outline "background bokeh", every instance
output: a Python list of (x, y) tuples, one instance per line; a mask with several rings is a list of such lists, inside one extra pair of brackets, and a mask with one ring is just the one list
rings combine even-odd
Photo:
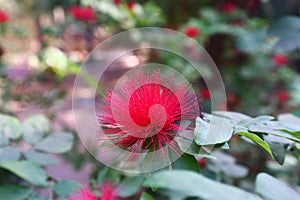
[[(143, 190), (139, 189), (142, 181), (137, 178), (132, 180), (126, 176), (103, 166), (90, 156), (77, 137), (72, 111), (72, 88), (81, 64), (98, 44), (116, 34), (133, 28), (148, 27), (162, 27), (178, 31), (195, 40), (206, 49), (219, 69), (225, 85), (227, 98), (226, 105), (217, 105), (221, 108), (244, 113), (251, 116), (264, 115), (276, 115), (288, 112), (300, 117), (300, 2), (296, 0), (222, 0), (218, 1), (198, 0), (147, 1), (103, 0), (0, 0), (0, 114), (0, 194), (7, 195), (9, 190), (20, 191), (20, 196), (10, 199), (48, 199), (50, 193), (54, 199), (65, 199), (82, 184), (95, 183), (100, 187), (104, 178), (117, 185), (123, 181), (135, 188), (119, 199), (138, 199)], [(202, 173), (207, 177), (251, 191), (254, 187), (254, 178), (259, 172), (266, 171), (299, 189), (299, 151), (288, 153), (283, 166), (276, 163), (262, 150), (234, 135), (229, 143), (230, 151), (217, 151), (214, 156), (220, 159), (199, 158), (198, 163)], [(161, 63), (177, 70), (190, 81), (194, 89), (201, 98), (203, 110), (210, 113), (211, 94), (204, 81), (188, 61), (165, 51), (143, 48), (148, 44), (141, 44), (141, 49), (133, 51), (118, 59), (110, 65), (99, 82), (87, 74), (82, 77), (88, 84), (99, 86), (99, 94), (104, 94), (105, 87), (112, 87), (121, 76), (132, 68), (147, 63)], [(84, 118), (87, 106), (94, 102), (94, 96), (90, 91), (82, 89), (76, 93), (78, 111)], [(127, 48), (122, 49), (109, 49), (94, 54), (97, 66), (90, 65), (91, 71), (97, 70), (105, 59)], [(1, 165), (6, 160), (20, 160), (24, 162), (11, 173), (11, 166)], [(175, 48), (183, 48), (189, 55), (197, 57), (194, 50), (180, 45), (182, 41), (172, 41)], [(169, 193), (156, 193), (154, 199), (163, 199), (168, 196), (172, 199)], [(35, 174), (28, 178), (21, 170), (34, 169), (30, 174)], [(46, 176), (48, 183), (56, 184), (56, 189), (45, 187)], [(71, 188), (69, 193), (60, 190), (67, 185)], [(30, 160), (38, 164), (38, 169), (32, 168)], [(73, 182), (63, 182), (57, 185), (57, 180), (72, 180)], [(53, 143), (61, 142), (59, 147), (51, 146)], [(10, 125), (4, 126), (4, 122), (9, 121)], [(86, 131), (94, 132), (87, 126)], [(36, 132), (41, 133), (36, 140)], [(45, 142), (40, 144), (37, 140)]]

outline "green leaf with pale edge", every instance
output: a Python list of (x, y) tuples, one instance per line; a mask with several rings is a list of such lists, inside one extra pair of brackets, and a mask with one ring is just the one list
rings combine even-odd
[(81, 188), (81, 184), (75, 181), (71, 180), (63, 180), (54, 184), (52, 190), (53, 188), (54, 193), (62, 197), (68, 197), (74, 194)]
[(255, 134), (251, 133), (243, 132), (236, 132), (238, 133), (234, 133), (241, 136), (243, 136), (249, 139), (259, 146), (261, 147), (266, 151), (272, 156), (273, 156), (272, 153), (271, 149), (268, 143)]
[(128, 197), (133, 195), (136, 194), (141, 187), (143, 182), (144, 182), (144, 176), (136, 176), (134, 177), (127, 177), (122, 181), (120, 186), (119, 187), (120, 192), (119, 190), (118, 196), (123, 197)]
[(17, 139), (21, 136), (22, 130), (21, 125), (18, 119), (14, 117), (6, 115), (4, 115), (0, 114), (0, 133), (1, 133), (8, 139), (13, 139), (11, 140)]
[(139, 200), (155, 200), (151, 195), (145, 192), (143, 192)]
[(273, 177), (265, 173), (259, 173), (256, 179), (255, 187), (255, 191), (260, 195), (266, 200), (296, 200), (300, 199), (300, 194), (289, 187), (289, 186)]
[(1, 185), (0, 188), (0, 199), (5, 200), (23, 200), (27, 198), (31, 193), (31, 189), (25, 186), (17, 185)]
[(24, 155), (29, 161), (31, 161), (36, 164), (43, 166), (51, 165), (55, 165), (57, 162), (54, 158), (50, 156), (45, 153), (39, 152), (35, 150), (29, 150), (25, 152)]
[(20, 156), (20, 154), (19, 150), (13, 147), (9, 146), (5, 147), (0, 148), (0, 163), (8, 162), (12, 161), (16, 161), (19, 160)]
[(160, 172), (148, 177), (143, 186), (148, 187), (166, 189), (171, 190), (182, 193), (187, 194), (190, 196), (197, 197), (205, 199), (222, 200), (258, 200), (257, 196), (255, 195), (234, 187), (214, 181), (205, 177), (202, 175), (194, 172), (181, 170), (175, 170), (171, 171), (166, 171)]
[(53, 133), (49, 135), (45, 138), (39, 142), (35, 145), (35, 148), (42, 151), (54, 153), (65, 153), (70, 150), (73, 144), (73, 135), (70, 133), (64, 132), (60, 132), (58, 133)]
[(46, 186), (47, 184), (47, 176), (44, 170), (37, 165), (29, 161), (14, 161), (16, 162), (12, 162), (0, 163), (0, 167), (5, 169), (13, 173), (21, 178), (22, 178), (32, 184), (38, 186)]
[(24, 139), (27, 143), (32, 144), (34, 144), (43, 138), (46, 133), (49, 132), (50, 128), (50, 124), (48, 119), (43, 115), (35, 115), (24, 121), (23, 125), (23, 129)]

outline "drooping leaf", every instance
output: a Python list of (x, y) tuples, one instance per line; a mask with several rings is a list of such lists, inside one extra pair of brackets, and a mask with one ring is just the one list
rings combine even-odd
[(34, 144), (43, 138), (43, 137), (50, 129), (50, 124), (48, 119), (43, 115), (35, 115), (24, 121), (23, 125), (23, 129), (24, 139), (27, 143), (32, 144)]
[(81, 188), (81, 184), (75, 181), (71, 180), (63, 180), (58, 182), (53, 185), (53, 189), (54, 193), (62, 197), (68, 197), (75, 193)]
[(31, 189), (25, 186), (17, 185), (1, 185), (0, 190), (0, 199), (7, 200), (23, 200), (27, 198), (31, 193)]
[(37, 143), (35, 146), (36, 149), (47, 152), (56, 153), (64, 153), (70, 150), (73, 144), (73, 136), (71, 133), (63, 132), (56, 132), (58, 133), (53, 133), (49, 135), (45, 138)]
[(272, 153), (275, 159), (279, 164), (283, 164), (284, 162), (287, 151), (288, 145), (280, 143), (272, 142), (270, 143), (269, 144), (271, 148), (272, 152)]
[(224, 200), (256, 200), (258, 199), (256, 195), (247, 192), (237, 188), (217, 182), (207, 178), (200, 174), (194, 172), (181, 170), (175, 170), (171, 171), (167, 171), (159, 172), (151, 176), (146, 178), (148, 179), (144, 182), (144, 186), (149, 187), (155, 188), (159, 188), (171, 190), (186, 194), (189, 196), (197, 197), (205, 199)]
[(57, 163), (57, 161), (52, 157), (44, 153), (36, 151), (37, 150), (29, 150), (25, 152), (24, 155), (28, 160), (38, 165), (44, 166), (49, 165), (53, 165)]
[(0, 167), (10, 171), (11, 172), (23, 179), (34, 185), (41, 186), (46, 186), (47, 184), (47, 176), (44, 170), (37, 165), (29, 161), (13, 161), (15, 162), (10, 162), (0, 163)]
[(284, 183), (269, 175), (265, 173), (261, 173), (257, 176), (255, 186), (255, 191), (260, 195), (266, 200), (282, 200), (284, 199), (289, 200), (293, 200), (300, 199), (300, 194), (295, 191), (288, 186)]

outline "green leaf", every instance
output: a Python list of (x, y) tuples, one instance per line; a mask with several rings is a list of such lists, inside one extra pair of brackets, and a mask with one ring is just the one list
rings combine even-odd
[(292, 189), (288, 186), (282, 182), (271, 176), (265, 173), (261, 173), (257, 176), (256, 180), (255, 187), (256, 192), (260, 195), (266, 200), (293, 200), (300, 199), (300, 194)]
[(276, 142), (268, 142), (268, 144), (269, 144), (272, 151), (272, 154), (274, 158), (278, 163), (282, 165), (284, 162), (287, 151), (287, 149), (289, 145), (287, 144)]
[(194, 172), (181, 170), (174, 170), (172, 171), (165, 171), (157, 173), (152, 176), (148, 177), (146, 181), (144, 182), (144, 186), (149, 187), (167, 189), (186, 194), (189, 196), (197, 197), (205, 199), (222, 200), (258, 200), (257, 196), (237, 188), (217, 182), (207, 178), (200, 174)]
[(121, 177), (121, 174), (117, 171), (108, 167), (106, 167), (104, 168), (98, 172), (97, 179), (97, 184), (101, 186), (104, 180), (107, 180), (112, 183), (118, 183)]
[(4, 115), (0, 114), (0, 133), (2, 133), (7, 139), (11, 139), (13, 140), (17, 139), (21, 136), (22, 128), (20, 123), (19, 120), (14, 117), (6, 115)]
[(137, 193), (140, 188), (141, 188), (142, 184), (144, 181), (145, 177), (143, 176), (138, 176), (134, 177), (127, 177), (122, 181), (120, 186), (119, 187), (120, 191), (119, 192), (119, 196), (122, 197), (127, 197), (132, 196)]
[(28, 160), (38, 165), (44, 166), (51, 165), (55, 165), (57, 162), (54, 158), (44, 153), (33, 150), (29, 150), (25, 152), (24, 155)]
[(0, 148), (0, 163), (8, 162), (12, 161), (16, 161), (19, 160), (20, 156), (20, 154), (19, 150), (13, 147), (9, 146), (5, 147)]
[(27, 198), (31, 193), (31, 189), (27, 187), (19, 185), (1, 185), (0, 190), (0, 199), (7, 200), (23, 200)]
[(45, 138), (39, 142), (35, 145), (35, 148), (39, 150), (54, 153), (65, 153), (71, 149), (73, 144), (73, 136), (71, 133), (65, 132), (60, 132), (58, 133), (53, 133), (49, 135)]
[(209, 122), (205, 121), (198, 117), (196, 120), (196, 127), (194, 131), (195, 137), (195, 142), (199, 145), (212, 145), (222, 143), (229, 141), (232, 135), (233, 131), (233, 127), (231, 123), (228, 119), (224, 118), (217, 117), (213, 117), (211, 121)]
[(300, 18), (295, 16), (287, 16), (280, 18), (271, 24), (268, 31), (269, 34), (274, 36), (278, 36), (280, 39), (275, 46), (278, 50), (283, 51), (290, 51), (300, 47), (300, 41), (299, 37), (300, 29)]
[(242, 120), (237, 124), (240, 126), (248, 127), (249, 126), (263, 123), (264, 122), (270, 121), (274, 119), (276, 119), (272, 116), (257, 116), (259, 117), (243, 120)]
[(48, 119), (43, 115), (36, 115), (32, 117), (23, 122), (24, 139), (25, 141), (30, 144), (34, 144), (43, 138), (43, 137), (50, 129), (50, 124)]
[(37, 165), (29, 161), (14, 161), (16, 162), (12, 162), (0, 163), (0, 167), (1, 167), (8, 170), (18, 176), (22, 178), (30, 183), (34, 185), (41, 186), (46, 186), (47, 184), (47, 176), (44, 170)]
[(191, 155), (185, 154), (184, 154), (180, 156), (176, 161), (172, 163), (172, 168), (174, 169), (189, 170), (197, 172), (201, 171), (200, 170), (199, 165), (195, 157)]
[(155, 200), (151, 195), (145, 192), (143, 192), (139, 200)]
[(81, 188), (81, 184), (75, 181), (71, 180), (62, 180), (64, 181), (60, 181), (53, 185), (53, 189), (54, 193), (60, 196), (64, 197), (68, 197), (73, 194), (74, 194)]
[(221, 172), (225, 174), (227, 176), (237, 178), (241, 178), (245, 177), (248, 173), (248, 169), (242, 165), (236, 164), (236, 160), (235, 157), (234, 157), (229, 154), (225, 153), (221, 151), (214, 151), (213, 150), (212, 155), (216, 157), (216, 159), (211, 159), (210, 161), (213, 165), (214, 166), (211, 170), (216, 171), (214, 172), (219, 173)]
[(224, 111), (214, 111), (213, 114), (219, 116), (224, 117), (228, 119), (235, 124), (236, 124), (240, 121), (242, 120), (251, 119), (251, 117), (241, 113), (236, 112)]
[(234, 133), (241, 136), (243, 136), (249, 139), (259, 146), (261, 147), (266, 151), (272, 156), (273, 156), (269, 144), (262, 139), (258, 136), (256, 134), (244, 132), (236, 132), (238, 133)]
[(1, 133), (0, 134), (0, 147), (2, 147), (8, 145), (9, 143), (8, 139)]

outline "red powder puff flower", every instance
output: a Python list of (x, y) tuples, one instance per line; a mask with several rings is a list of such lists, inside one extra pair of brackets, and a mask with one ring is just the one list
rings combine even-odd
[(9, 18), (7, 14), (5, 14), (7, 13), (1, 10), (0, 11), (0, 23), (4, 23), (8, 22)]
[(194, 37), (198, 37), (200, 33), (200, 31), (197, 27), (191, 26), (187, 27), (186, 26), (184, 33), (188, 36), (194, 38)]
[(76, 19), (82, 21), (92, 21), (96, 19), (96, 15), (93, 9), (94, 8), (88, 7), (72, 6), (70, 9), (70, 14)]
[(227, 2), (223, 7), (223, 11), (226, 13), (231, 13), (235, 10), (236, 6), (235, 4), (231, 2)]
[(159, 150), (163, 156), (163, 146), (168, 145), (171, 149), (176, 150), (175, 142), (172, 142), (178, 131), (182, 131), (181, 129), (187, 129), (192, 127), (181, 128), (179, 121), (184, 120), (189, 120), (194, 121), (196, 117), (200, 115), (199, 102), (197, 96), (189, 90), (187, 84), (175, 85), (173, 78), (167, 78), (161, 77), (160, 72), (156, 71), (149, 75), (139, 74), (124, 82), (123, 87), (118, 91), (109, 91), (100, 104), (100, 110), (98, 114), (98, 120), (103, 129), (104, 134), (116, 145), (131, 152), (137, 153), (144, 152), (144, 150)]
[(206, 88), (205, 88), (200, 91), (201, 95), (202, 98), (208, 100), (206, 99), (210, 99), (210, 93), (208, 89)]
[(102, 185), (102, 195), (100, 200), (115, 200), (118, 194), (117, 190), (113, 189), (115, 188), (109, 183), (110, 182), (104, 181)]
[(88, 186), (87, 186), (83, 188), (74, 196), (69, 198), (68, 200), (97, 200), (97, 197), (96, 197)]
[(284, 65), (286, 65), (288, 60), (286, 56), (286, 55), (281, 54), (277, 54), (272, 57), (274, 58), (272, 58), (274, 63), (279, 66)]
[(122, 1), (123, 0), (113, 0), (113, 4), (118, 5), (120, 5)]
[(286, 91), (280, 91), (276, 94), (277, 96), (277, 100), (281, 103), (283, 103), (289, 100), (290, 97), (288, 92)]

